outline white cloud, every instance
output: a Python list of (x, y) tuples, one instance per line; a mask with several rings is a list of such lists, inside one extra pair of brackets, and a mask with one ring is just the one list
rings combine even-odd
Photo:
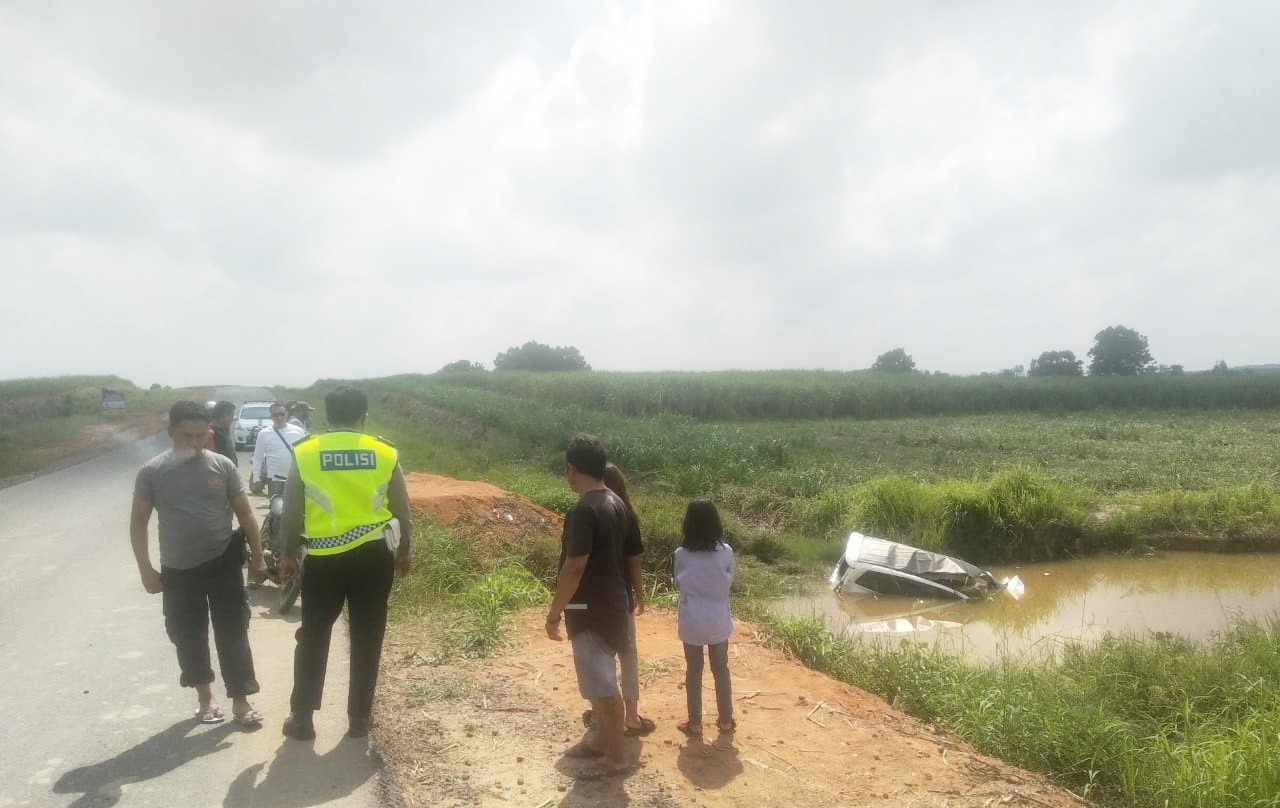
[[(0, 18), (0, 271), (10, 292), (0, 299), (7, 336), (0, 377), (105, 370), (146, 382), (269, 382), (430, 370), (459, 357), (482, 361), (529, 339), (577, 346), (596, 368), (866, 367), (879, 352), (901, 345), (924, 367), (967, 373), (1025, 363), (1044, 349), (1088, 350), (1096, 330), (1121, 322), (1147, 334), (1157, 359), (1197, 367), (1276, 360), (1268, 301), (1280, 291), (1274, 223), (1280, 210), (1279, 64), (1268, 39), (1278, 13), (1271, 4), (910, 4), (667, 2), (566, 3), (505, 3), (284, 4), (8, 4)], [(190, 340), (214, 346), (191, 361)]]

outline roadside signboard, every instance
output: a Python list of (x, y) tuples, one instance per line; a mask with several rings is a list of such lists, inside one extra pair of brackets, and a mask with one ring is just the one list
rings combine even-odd
[(102, 400), (101, 408), (105, 411), (112, 410), (122, 410), (126, 409), (126, 404), (124, 395), (122, 390), (115, 388), (105, 388), (101, 388)]

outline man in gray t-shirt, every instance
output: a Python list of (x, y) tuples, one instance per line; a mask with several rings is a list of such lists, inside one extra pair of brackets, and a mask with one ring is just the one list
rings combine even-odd
[[(219, 662), (228, 696), (233, 700), (233, 719), (242, 724), (259, 724), (263, 717), (250, 706), (247, 696), (258, 692), (247, 630), (250, 615), (241, 570), (245, 560), (244, 541), (232, 528), (233, 511), (250, 545), (250, 573), (265, 573), (259, 529), (233, 463), (225, 457), (204, 449), (209, 423), (208, 412), (195, 402), (181, 401), (174, 404), (169, 413), (172, 448), (148, 462), (137, 474), (130, 526), (131, 544), (145, 591), (162, 594), (166, 630), (177, 651), (181, 686), (196, 688), (200, 707), (195, 716), (206, 724), (225, 719), (209, 688), (214, 678), (208, 646), (208, 625), (212, 623)], [(150, 559), (148, 527), (153, 509), (159, 514), (160, 571), (155, 569)]]

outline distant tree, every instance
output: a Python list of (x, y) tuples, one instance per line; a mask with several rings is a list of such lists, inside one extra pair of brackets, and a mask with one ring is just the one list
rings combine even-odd
[(158, 383), (154, 383), (148, 388), (152, 391), (158, 391), (162, 389), (161, 385)]
[(1148, 348), (1148, 338), (1124, 326), (1111, 326), (1095, 334), (1095, 345), (1087, 352), (1091, 359), (1089, 370), (1090, 375), (1135, 375), (1144, 370), (1154, 363)]
[(1075, 354), (1069, 350), (1043, 352), (1038, 358), (1032, 359), (1030, 364), (1029, 375), (1034, 377), (1053, 376), (1083, 376), (1083, 361), (1076, 358)]
[(1225, 360), (1218, 360), (1214, 365), (1211, 371), (1211, 375), (1217, 375), (1221, 376), (1230, 375), (1232, 372)]
[(532, 341), (518, 347), (513, 347), (497, 355), (494, 361), (495, 370), (567, 371), (572, 370), (591, 370), (590, 366), (575, 346), (558, 346), (554, 347)]
[(447, 364), (440, 369), (441, 372), (478, 371), (485, 371), (485, 366), (481, 363), (464, 360), (458, 360)]
[(1016, 365), (1010, 368), (1005, 368), (998, 371), (993, 375), (1006, 378), (1021, 378), (1027, 375), (1026, 368), (1022, 365)]
[(915, 363), (911, 356), (906, 353), (904, 348), (898, 347), (878, 356), (870, 369), (874, 371), (902, 373), (913, 371), (915, 367)]

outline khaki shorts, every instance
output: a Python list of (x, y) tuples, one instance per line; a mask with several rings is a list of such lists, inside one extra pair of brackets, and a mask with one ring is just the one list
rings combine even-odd
[(616, 654), (600, 637), (596, 632), (579, 630), (571, 640), (575, 670), (581, 695), (588, 700), (614, 697), (619, 695), (616, 661)]

